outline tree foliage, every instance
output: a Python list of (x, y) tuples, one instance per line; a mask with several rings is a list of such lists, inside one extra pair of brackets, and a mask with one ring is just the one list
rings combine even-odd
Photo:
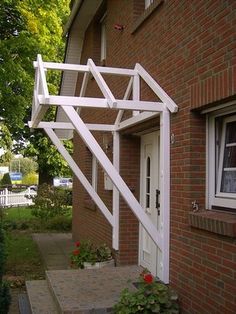
[[(0, 118), (4, 119), (5, 132), (10, 134), (15, 141), (14, 146), (16, 153), (23, 149), (24, 154), (35, 152), (39, 159), (39, 165), (44, 168), (40, 171), (52, 175), (61, 173), (61, 165), (65, 166), (61, 158), (58, 154), (54, 159), (55, 165), (49, 155), (55, 150), (51, 143), (47, 142), (46, 146), (41, 144), (46, 142), (43, 132), (37, 131), (31, 134), (26, 124), (30, 117), (34, 80), (34, 74), (33, 61), (36, 60), (37, 54), (41, 54), (44, 61), (62, 62), (64, 51), (64, 43), (62, 39), (62, 27), (65, 20), (69, 13), (69, 4), (70, 0), (2, 0), (0, 6)], [(56, 94), (59, 86), (60, 78), (60, 74), (48, 70), (47, 77), (50, 92)], [(29, 149), (25, 149), (26, 141), (30, 145)], [(54, 112), (49, 112), (50, 118)]]
[(38, 169), (38, 163), (33, 160), (29, 158), (16, 158), (18, 159), (13, 159), (11, 162), (11, 172), (21, 172), (23, 177), (30, 173), (36, 172)]

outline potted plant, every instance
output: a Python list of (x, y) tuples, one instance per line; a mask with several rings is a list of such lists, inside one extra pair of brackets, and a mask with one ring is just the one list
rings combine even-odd
[(110, 248), (105, 244), (103, 244), (99, 246), (97, 246), (93, 244), (89, 241), (83, 241), (79, 242), (76, 242), (75, 246), (77, 247), (72, 251), (72, 252), (70, 256), (71, 263), (71, 267), (76, 268), (82, 268), (80, 269), (87, 268), (98, 268), (110, 266), (114, 266), (114, 261), (112, 258), (112, 256)]
[(177, 294), (166, 285), (158, 281), (148, 272), (144, 271), (140, 276), (140, 281), (134, 285), (138, 288), (134, 291), (129, 291), (128, 289), (124, 289), (121, 293), (120, 301), (113, 307), (114, 314), (127, 314), (140, 313), (144, 314), (153, 313), (164, 313), (175, 314), (179, 313), (179, 309), (178, 300)]

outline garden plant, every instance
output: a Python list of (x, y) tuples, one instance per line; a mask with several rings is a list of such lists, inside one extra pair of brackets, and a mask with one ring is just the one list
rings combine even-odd
[(97, 246), (93, 244), (89, 241), (83, 241), (79, 242), (79, 241), (75, 243), (76, 247), (72, 252), (70, 256), (71, 262), (71, 266), (77, 268), (84, 268), (84, 263), (91, 263), (92, 265), (96, 263), (97, 262), (102, 262), (107, 261), (112, 259), (112, 256), (110, 248), (105, 244), (103, 244), (99, 246)]
[(0, 314), (7, 314), (8, 312), (11, 301), (10, 290), (7, 282), (3, 280), (3, 276), (5, 269), (6, 258), (5, 241), (3, 230), (1, 224), (0, 226)]
[(144, 271), (140, 276), (140, 280), (137, 284), (137, 289), (132, 291), (125, 289), (122, 291), (121, 296), (119, 302), (115, 305), (113, 309), (115, 314), (129, 314), (140, 313), (144, 314), (155, 313), (176, 314), (179, 313), (178, 297), (177, 294), (166, 285), (155, 279), (148, 271)]

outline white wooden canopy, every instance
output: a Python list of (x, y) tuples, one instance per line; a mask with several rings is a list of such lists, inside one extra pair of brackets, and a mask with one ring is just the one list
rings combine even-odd
[[(169, 224), (170, 174), (170, 127), (169, 120), (170, 112), (175, 112), (179, 109), (174, 102), (140, 64), (136, 64), (134, 69), (113, 68), (96, 66), (90, 58), (86, 65), (43, 62), (39, 54), (34, 66), (36, 71), (34, 92), (31, 121), (29, 123), (30, 128), (41, 128), (45, 131), (69, 165), (74, 173), (111, 225), (113, 232), (113, 246), (114, 250), (119, 250), (119, 196), (121, 195), (147, 232), (163, 253), (163, 275), (161, 279), (168, 284), (169, 277)], [(161, 230), (157, 230), (119, 173), (119, 162), (120, 158), (119, 143), (119, 131), (149, 119), (158, 115), (160, 116), (160, 205), (163, 215)], [(110, 178), (113, 183), (113, 210), (108, 209), (90, 183), (65, 148), (58, 135), (58, 130), (75, 130), (95, 157), (105, 172)], [(45, 73), (49, 69), (54, 70), (83, 72), (84, 76), (79, 96), (58, 96), (49, 94)], [(117, 110), (117, 116), (114, 124), (85, 124), (79, 114), (81, 108), (103, 108)], [(118, 76), (125, 76), (130, 78), (123, 99), (116, 99), (102, 76), (107, 74)], [(113, 164), (109, 159), (94, 137), (91, 131), (113, 132)], [(46, 112), (50, 106), (58, 106), (65, 117), (65, 122), (61, 121), (49, 122), (43, 121)], [(146, 101), (140, 100), (140, 82), (141, 78), (157, 96), (160, 101)], [(88, 80), (92, 75), (101, 91), (103, 98), (97, 98), (85, 97)], [(125, 110), (133, 110), (133, 116), (125, 120), (121, 120)], [(129, 99), (132, 92), (132, 100)]]

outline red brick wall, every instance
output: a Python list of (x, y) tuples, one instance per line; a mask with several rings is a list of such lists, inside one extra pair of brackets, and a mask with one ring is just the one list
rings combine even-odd
[[(234, 239), (191, 228), (188, 221), (188, 214), (192, 210), (191, 203), (195, 198), (203, 209), (205, 202), (205, 135), (205, 117), (195, 109), (211, 106), (236, 96), (236, 48), (235, 44), (236, 2), (232, 0), (195, 0), (191, 1), (179, 0), (154, 1), (154, 4), (160, 3), (146, 19), (136, 13), (141, 9), (134, 10), (135, 1), (127, 0), (108, 0), (107, 5), (107, 66), (133, 68), (137, 61), (153, 76), (178, 105), (179, 113), (171, 115), (171, 132), (175, 137), (175, 142), (171, 146), (171, 233), (170, 278), (171, 283), (177, 290), (180, 296), (183, 313), (235, 313), (236, 303), (236, 245)], [(73, 230), (75, 238), (83, 237), (88, 234), (96, 240), (111, 243), (111, 229), (98, 210), (94, 211), (84, 208), (85, 195), (77, 182), (75, 185)], [(128, 208), (121, 201), (120, 226), (120, 251), (116, 258), (119, 264), (137, 263), (138, 224)], [(123, 136), (121, 146), (122, 153), (121, 172), (138, 197), (139, 175), (139, 142), (137, 138)], [(96, 38), (91, 41), (94, 24), (91, 24), (87, 31), (83, 50), (82, 63), (86, 63), (88, 57), (100, 60), (91, 45), (97, 46)], [(113, 114), (105, 114), (98, 110), (89, 113), (83, 110), (83, 118), (89, 121), (112, 122), (115, 118)], [(122, 97), (122, 90), (125, 82), (119, 80), (117, 84), (114, 79), (109, 81), (110, 86), (114, 87), (116, 96)], [(85, 148), (78, 148), (79, 141), (76, 137), (76, 155), (81, 164), (85, 154)], [(142, 83), (142, 98), (153, 99), (153, 95)], [(110, 192), (99, 190), (106, 203), (110, 204)], [(90, 80), (91, 89), (87, 93), (91, 96), (96, 94), (95, 82)], [(124, 25), (124, 31), (119, 31), (114, 29), (115, 24)], [(103, 185), (103, 175), (99, 173), (99, 182)], [(130, 169), (133, 168), (128, 177), (126, 169)]]

